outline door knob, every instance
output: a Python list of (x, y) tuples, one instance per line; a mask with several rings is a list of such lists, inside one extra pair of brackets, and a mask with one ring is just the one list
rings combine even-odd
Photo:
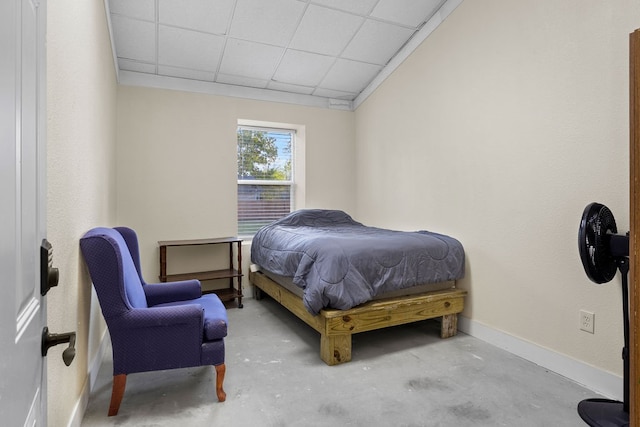
[(63, 351), (62, 357), (66, 366), (69, 366), (72, 362), (75, 356), (76, 351), (75, 348), (76, 332), (70, 332), (61, 334), (49, 333), (48, 327), (44, 327), (42, 334), (42, 344), (41, 349), (43, 358), (46, 356), (49, 348), (64, 343), (69, 343), (68, 348)]

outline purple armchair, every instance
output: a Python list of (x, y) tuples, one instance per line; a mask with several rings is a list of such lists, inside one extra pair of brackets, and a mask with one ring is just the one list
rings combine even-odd
[(112, 228), (95, 228), (87, 232), (80, 240), (80, 247), (88, 268), (111, 338), (113, 353), (113, 386), (108, 416), (117, 415), (124, 394), (127, 374), (141, 372), (209, 365), (214, 365), (216, 372), (216, 392), (218, 400), (222, 402), (227, 398), (223, 388), (225, 365), (224, 338), (227, 334), (227, 319), (226, 308), (215, 294), (202, 295), (200, 282), (196, 280), (151, 284), (144, 282), (141, 274), (137, 236), (133, 230), (124, 227)]

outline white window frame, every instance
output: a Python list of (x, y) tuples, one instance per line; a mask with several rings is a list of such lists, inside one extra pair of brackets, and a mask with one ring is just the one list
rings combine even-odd
[[(237, 180), (237, 185), (290, 185), (291, 189), (291, 211), (304, 208), (305, 204), (305, 163), (306, 129), (305, 125), (242, 119), (237, 120), (237, 128), (244, 127), (249, 127), (256, 130), (273, 131), (291, 131), (294, 135), (293, 143), (291, 148), (292, 152), (292, 179), (287, 181), (279, 180)], [(241, 237), (250, 241), (253, 235), (239, 235)], [(236, 231), (238, 228), (238, 211), (236, 214)]]

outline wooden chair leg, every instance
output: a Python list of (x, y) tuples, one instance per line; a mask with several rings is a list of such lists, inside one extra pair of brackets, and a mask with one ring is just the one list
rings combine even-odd
[(113, 382), (111, 400), (108, 413), (108, 416), (113, 416), (117, 415), (124, 394), (126, 383), (126, 374), (121, 374), (113, 376)]
[(216, 393), (219, 401), (223, 403), (226, 399), (226, 394), (223, 389), (223, 384), (226, 371), (226, 367), (224, 363), (215, 366), (216, 374)]

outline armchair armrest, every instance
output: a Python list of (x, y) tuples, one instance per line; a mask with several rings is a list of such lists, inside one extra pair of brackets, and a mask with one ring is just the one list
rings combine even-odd
[(141, 333), (140, 329), (151, 329), (158, 328), (162, 330), (168, 328), (189, 328), (198, 327), (202, 328), (203, 322), (203, 308), (196, 304), (187, 304), (183, 305), (132, 309), (123, 316), (117, 319), (120, 329), (136, 330), (136, 333)]
[(148, 306), (152, 307), (158, 304), (179, 301), (184, 301), (198, 298), (202, 296), (201, 286), (199, 280), (187, 280), (185, 281), (180, 281), (164, 283), (147, 284), (143, 287), (146, 297)]

